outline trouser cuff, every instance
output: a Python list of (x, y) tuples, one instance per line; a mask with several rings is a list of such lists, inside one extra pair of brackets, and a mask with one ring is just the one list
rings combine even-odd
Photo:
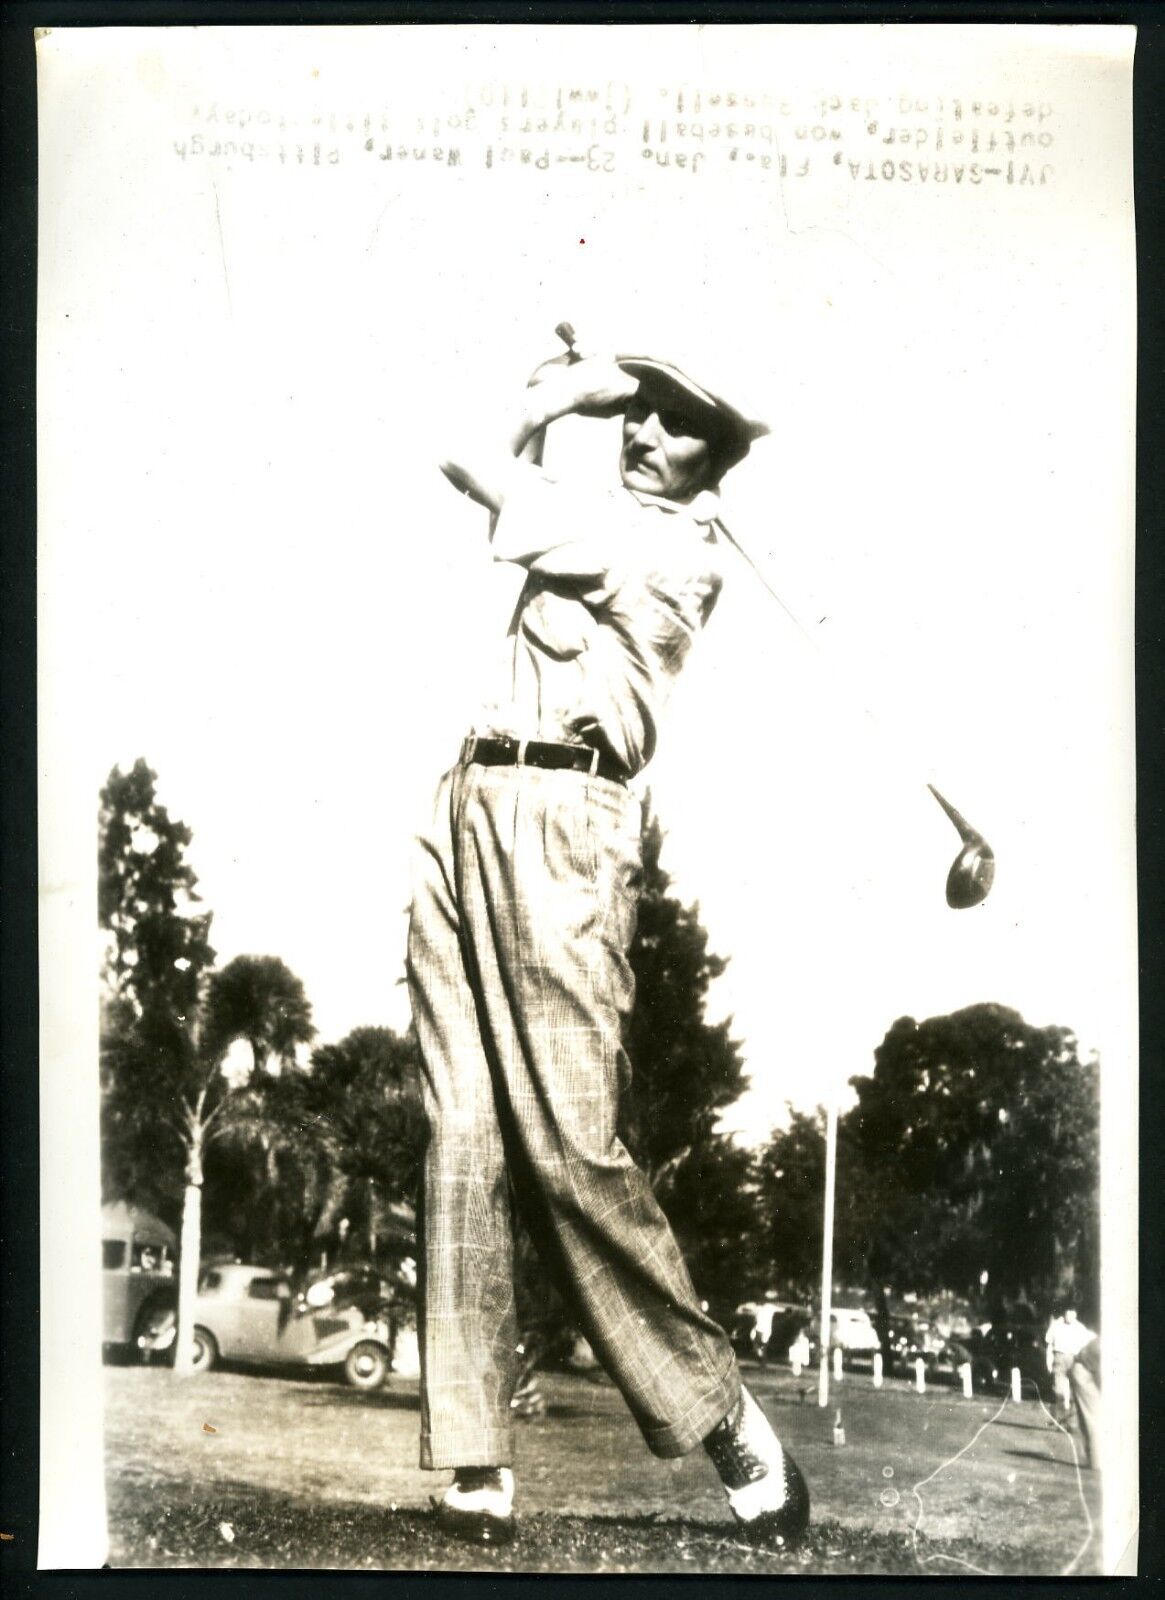
[(471, 1432), (432, 1434), (422, 1433), (420, 1443), (420, 1466), (422, 1470), (434, 1471), (466, 1466), (513, 1466), (512, 1429), (500, 1426)]
[(659, 1428), (643, 1429), (644, 1437), (650, 1451), (659, 1458), (672, 1459), (685, 1455), (701, 1443), (707, 1435), (736, 1405), (740, 1399), (741, 1383), (738, 1368), (735, 1361), (717, 1383), (689, 1408), (683, 1417), (675, 1422)]

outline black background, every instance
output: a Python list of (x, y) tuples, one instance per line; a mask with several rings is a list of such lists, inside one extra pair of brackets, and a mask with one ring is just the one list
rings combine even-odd
[[(766, 3), (679, 5), (627, 0), (565, 4), (331, 3), (269, 4), (259, 0), (206, 0), (202, 4), (93, 0), (74, 4), (7, 3), (0, 12), (0, 369), (3, 385), (0, 622), (0, 1099), (0, 1527), (0, 1581), (7, 1595), (103, 1596), (113, 1592), (184, 1599), (237, 1592), (312, 1598), (339, 1585), (344, 1593), (540, 1595), (614, 1586), (654, 1600), (699, 1582), (703, 1595), (737, 1594), (768, 1580), (712, 1578), (459, 1577), (454, 1575), (126, 1572), (36, 1574), (39, 1366), (37, 819), (35, 425), (36, 205), (36, 121), (33, 29), (39, 26), (424, 23), (453, 22), (782, 22), (1135, 24), (1139, 30), (1134, 69), (1135, 177), (1139, 303), (1136, 634), (1141, 1008), (1141, 1172), (1155, 1172), (1165, 1105), (1159, 1067), (1165, 1033), (1165, 937), (1161, 909), (1165, 830), (1165, 537), (1165, 58), (1165, 6), (1154, 4), (910, 4)], [(1156, 1588), (1163, 1572), (1161, 1541), (1161, 1338), (1165, 1315), (1159, 1248), (1164, 1214), (1159, 1183), (1143, 1190), (1141, 1215), (1141, 1402), (1142, 1534), (1138, 1569)], [(826, 1594), (1000, 1593), (991, 1581), (801, 1579)], [(1023, 1596), (1062, 1596), (1077, 1586), (1075, 1580), (1010, 1580)], [(1128, 1588), (1138, 1580), (1083, 1580), (1092, 1589)]]

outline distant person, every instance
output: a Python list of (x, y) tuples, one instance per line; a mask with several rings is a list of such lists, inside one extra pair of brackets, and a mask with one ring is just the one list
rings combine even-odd
[(759, 1363), (764, 1363), (769, 1353), (778, 1309), (776, 1305), (767, 1301), (757, 1306), (753, 1315), (753, 1325), (749, 1339), (750, 1349)]
[(878, 1292), (876, 1308), (871, 1320), (878, 1339), (883, 1361), (883, 1371), (886, 1376), (892, 1376), (894, 1371), (893, 1328), (886, 1289), (882, 1288)]
[(1052, 1318), (1045, 1336), (1048, 1369), (1051, 1374), (1054, 1398), (1053, 1419), (1057, 1425), (1066, 1426), (1070, 1424), (1073, 1406), (1073, 1394), (1069, 1374), (1081, 1351), (1097, 1336), (1078, 1321), (1076, 1309), (1066, 1306), (1061, 1313)]
[(1090, 1335), (1068, 1370), (1069, 1383), (1079, 1423), (1084, 1450), (1082, 1465), (1090, 1469), (1098, 1468), (1100, 1409), (1099, 1367), (1100, 1355), (1099, 1338), (1086, 1329), (1082, 1330)]
[(799, 1377), (802, 1371), (811, 1363), (811, 1348), (806, 1328), (802, 1327), (788, 1349), (788, 1358), (794, 1375)]
[(953, 1335), (945, 1343), (945, 1353), (957, 1370), (966, 1365), (970, 1365), (972, 1360), (972, 1352), (967, 1342), (963, 1338)]

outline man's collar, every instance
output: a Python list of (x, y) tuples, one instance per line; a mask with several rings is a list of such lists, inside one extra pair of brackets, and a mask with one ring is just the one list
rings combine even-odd
[(683, 503), (674, 501), (636, 489), (627, 490), (642, 506), (654, 508), (667, 513), (682, 513), (698, 524), (708, 526), (715, 524), (719, 519), (721, 512), (721, 502), (718, 489), (702, 489), (690, 502)]

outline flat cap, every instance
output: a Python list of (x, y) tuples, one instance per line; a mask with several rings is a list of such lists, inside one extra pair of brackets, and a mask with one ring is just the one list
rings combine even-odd
[(696, 381), (673, 362), (646, 355), (617, 355), (615, 359), (618, 366), (632, 376), (660, 378), (719, 413), (732, 432), (739, 436), (746, 449), (753, 441), (770, 433), (770, 425), (729, 400), (719, 385), (714, 388)]

